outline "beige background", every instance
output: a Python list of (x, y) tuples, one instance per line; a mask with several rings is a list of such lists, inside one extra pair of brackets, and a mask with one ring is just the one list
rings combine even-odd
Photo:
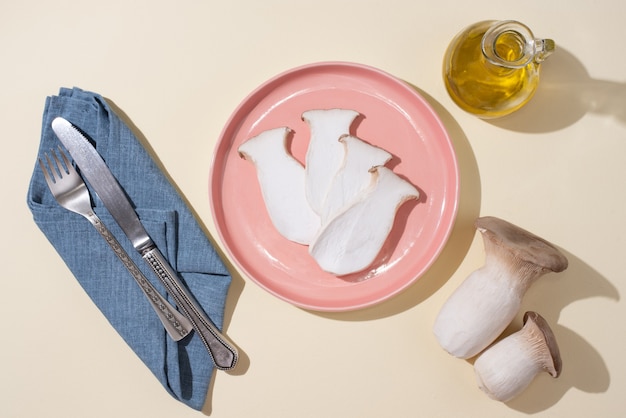
[[(626, 166), (626, 60), (623, 23), (626, 7), (622, 1), (487, 1), (347, 0), (113, 1), (3, 1), (0, 7), (0, 120), (2, 124), (2, 302), (0, 306), (0, 417), (194, 417), (203, 416), (172, 399), (96, 310), (34, 223), (24, 201), (37, 150), (44, 99), (63, 86), (77, 86), (111, 98), (143, 132), (161, 161), (211, 232), (215, 232), (207, 196), (207, 180), (214, 143), (231, 112), (250, 91), (272, 76), (298, 65), (327, 60), (351, 61), (378, 67), (418, 87), (442, 118), (453, 139), (461, 170), (461, 196), (458, 220), (449, 243), (432, 269), (406, 292), (379, 306), (351, 313), (323, 314), (301, 310), (271, 296), (245, 277), (236, 276), (228, 302), (228, 333), (243, 350), (242, 366), (233, 373), (217, 373), (204, 413), (214, 417), (561, 417), (624, 417), (626, 387), (625, 278), (626, 222), (624, 218)], [(563, 354), (564, 372), (558, 380), (542, 374), (525, 393), (507, 405), (491, 401), (476, 388), (471, 363), (452, 358), (440, 349), (430, 329), (442, 302), (468, 274), (484, 262), (482, 244), (471, 223), (479, 215), (497, 215), (552, 241), (567, 254), (571, 265), (565, 273), (544, 277), (526, 296), (522, 310), (536, 309), (552, 324)], [(464, 113), (452, 103), (443, 86), (440, 72), (442, 55), (450, 39), (467, 24), (490, 18), (519, 20), (528, 24), (537, 35), (555, 39), (560, 49), (545, 63), (542, 84), (531, 105), (507, 119), (487, 123)]]

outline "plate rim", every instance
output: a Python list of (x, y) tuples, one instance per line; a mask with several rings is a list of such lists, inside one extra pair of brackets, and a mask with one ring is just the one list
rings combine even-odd
[[(449, 240), (458, 216), (460, 189), (460, 173), (457, 156), (449, 133), (438, 114), (426, 99), (409, 83), (381, 69), (365, 64), (343, 61), (320, 61), (294, 67), (281, 72), (261, 83), (243, 98), (229, 116), (218, 137), (212, 156), (209, 173), (209, 198), (212, 217), (221, 243), (229, 257), (230, 261), (252, 281), (266, 291), (274, 296), (295, 306), (308, 310), (322, 312), (342, 312), (353, 311), (376, 305), (388, 300), (401, 293), (420, 279), (432, 266), (440, 256)], [(319, 69), (332, 69), (333, 67), (363, 71), (371, 73), (384, 78), (411, 95), (429, 112), (429, 117), (437, 126), (445, 140), (452, 162), (454, 185), (454, 192), (449, 195), (454, 198), (452, 202), (445, 201), (451, 205), (448, 216), (450, 220), (443, 231), (442, 238), (434, 248), (433, 255), (414, 276), (384, 295), (371, 299), (366, 302), (329, 307), (295, 300), (276, 291), (255, 277), (235, 255), (224, 235), (222, 227), (218, 221), (222, 216), (218, 217), (216, 203), (214, 198), (216, 178), (224, 178), (216, 175), (217, 159), (219, 155), (227, 155), (233, 145), (234, 136), (228, 132), (236, 133), (247, 113), (246, 108), (254, 109), (257, 100), (251, 106), (250, 102), (275, 83), (299, 73)], [(219, 188), (221, 196), (222, 188), (220, 184)]]

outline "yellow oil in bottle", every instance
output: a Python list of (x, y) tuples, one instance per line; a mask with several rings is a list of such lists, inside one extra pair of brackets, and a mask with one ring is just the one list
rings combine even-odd
[(482, 118), (492, 118), (504, 116), (520, 108), (530, 100), (538, 84), (538, 65), (532, 60), (521, 68), (508, 68), (505, 63), (518, 61), (524, 56), (524, 45), (516, 32), (504, 32), (495, 39), (492, 50), (497, 56), (499, 62), (506, 65), (492, 63), (485, 55), (480, 44), (491, 22), (481, 22), (461, 33), (451, 42), (444, 59), (444, 78), (446, 87), (451, 97), (459, 107)]

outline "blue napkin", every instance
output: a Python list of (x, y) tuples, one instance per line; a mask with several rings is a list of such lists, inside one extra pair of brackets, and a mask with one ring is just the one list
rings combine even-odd
[[(183, 279), (194, 296), (218, 328), (222, 328), (225, 300), (231, 280), (231, 276), (187, 205), (130, 129), (100, 95), (76, 88), (70, 89), (62, 88), (58, 96), (48, 97), (45, 104), (42, 133), (38, 157), (61, 144), (49, 125), (55, 117), (62, 116), (77, 126), (95, 141), (96, 148), (128, 195), (142, 222), (153, 240)], [(57, 251), (91, 299), (121, 336), (173, 397), (199, 411), (205, 403), (213, 370), (212, 361), (199, 337), (194, 332), (177, 343), (169, 337), (139, 287), (99, 234), (86, 219), (60, 207), (50, 192), (39, 167), (36, 163), (26, 200), (36, 223)], [(115, 236), (145, 275), (162, 295), (166, 295), (164, 288), (131, 244), (97, 197), (94, 191), (90, 189), (96, 213)]]

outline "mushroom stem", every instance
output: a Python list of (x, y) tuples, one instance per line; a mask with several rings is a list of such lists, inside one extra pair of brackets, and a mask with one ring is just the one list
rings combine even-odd
[(278, 232), (287, 239), (300, 244), (307, 245), (312, 241), (320, 227), (320, 218), (309, 206), (304, 190), (305, 168), (289, 152), (286, 145), (287, 139), (291, 131), (288, 127), (280, 127), (266, 130), (247, 140), (239, 146), (238, 151), (241, 157), (252, 162), (256, 169), (257, 177), (267, 212), (272, 223)]
[[(419, 192), (412, 184), (397, 175), (388, 168), (381, 166), (370, 169), (371, 183), (359, 196), (357, 200), (342, 211), (323, 227), (309, 247), (309, 252), (323, 270), (339, 276), (355, 273), (364, 270), (372, 264), (381, 250), (393, 226), (396, 214), (400, 206), (409, 200), (419, 198)], [(360, 225), (369, 225), (365, 229)]]
[(475, 226), (482, 233), (485, 249), (485, 264), (479, 269), (470, 274), (466, 279), (451, 295), (442, 308), (434, 324), (434, 333), (441, 346), (452, 355), (461, 358), (469, 358), (478, 354), (496, 339), (513, 319), (519, 310), (523, 296), (531, 285), (540, 277), (549, 272), (559, 272), (567, 268), (567, 259), (550, 243), (518, 227), (500, 219), (492, 217), (484, 217), (476, 219)]
[(316, 213), (321, 214), (324, 201), (333, 181), (335, 175), (342, 165), (345, 153), (343, 144), (338, 141), (341, 136), (349, 134), (351, 125), (359, 115), (356, 110), (335, 108), (333, 109), (316, 109), (304, 111), (301, 118), (308, 124), (310, 131), (310, 139), (305, 159), (305, 188), (306, 196), (311, 207)]
[(555, 378), (559, 376), (562, 368), (562, 364), (558, 347), (553, 333), (545, 319), (535, 312), (529, 311), (524, 316), (524, 325), (522, 329), (498, 342), (479, 356), (474, 365), (476, 379), (479, 387), (483, 391), (491, 398), (505, 403), (520, 394), (532, 381), (540, 373), (545, 371)]

